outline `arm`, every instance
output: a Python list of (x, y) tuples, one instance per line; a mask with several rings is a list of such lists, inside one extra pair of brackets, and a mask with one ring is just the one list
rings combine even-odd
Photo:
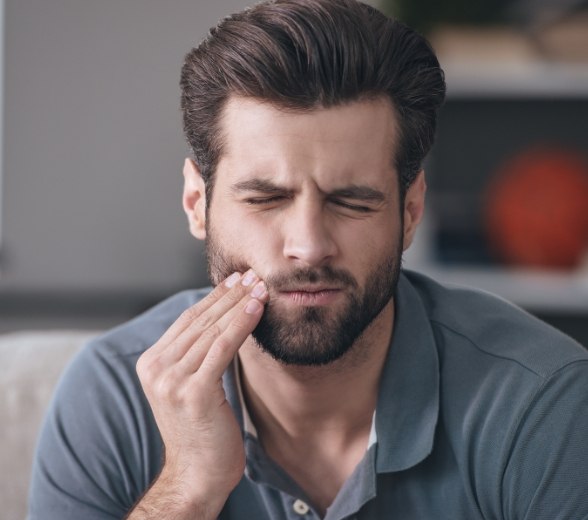
[(221, 284), (203, 301), (184, 312), (156, 344), (143, 354), (137, 364), (137, 372), (161, 435), (165, 449), (165, 460), (161, 472), (145, 495), (135, 506), (127, 518), (131, 520), (143, 520), (167, 517), (205, 520), (217, 517), (229, 495), (243, 475), (245, 464), (244, 449), (240, 429), (224, 393), (222, 376), (239, 348), (259, 322), (267, 294), (262, 282), (257, 285), (258, 289), (252, 293), (252, 288), (256, 286), (257, 278), (248, 286), (242, 285), (242, 277), (233, 277), (228, 284)]
[[(64, 373), (47, 414), (39, 440), (32, 474), (29, 504), (29, 520), (120, 520), (132, 510), (132, 518), (171, 518), (169, 507), (159, 516), (156, 507), (165, 507), (165, 501), (177, 503), (185, 479), (220, 478), (223, 460), (215, 462), (218, 472), (210, 473), (208, 466), (196, 476), (197, 456), (189, 457), (196, 445), (184, 447), (181, 443), (194, 438), (196, 433), (205, 433), (204, 422), (190, 423), (198, 412), (208, 418), (203, 408), (182, 415), (182, 407), (172, 399), (172, 391), (166, 400), (149, 382), (161, 381), (154, 369), (171, 373), (171, 362), (164, 371), (162, 354), (173, 350), (177, 355), (181, 338), (193, 338), (183, 345), (186, 357), (205, 354), (199, 365), (209, 378), (189, 377), (176, 390), (190, 386), (191, 397), (187, 391), (184, 406), (191, 407), (194, 403), (212, 406), (214, 413), (210, 416), (224, 418), (228, 429), (215, 437), (227, 451), (243, 452), (242, 439), (229, 409), (224, 400), (219, 374), (257, 321), (262, 313), (245, 315), (244, 308), (251, 298), (252, 285), (247, 287), (237, 284), (231, 289), (222, 285), (186, 312), (170, 327), (170, 316), (176, 316), (189, 305), (188, 296), (181, 296), (150, 311), (144, 316), (93, 341), (83, 349)], [(213, 491), (221, 491), (213, 505), (208, 499), (214, 495), (207, 492), (213, 481), (201, 480), (201, 496), (206, 496), (206, 503), (198, 504), (198, 497), (183, 496), (193, 518), (206, 518), (213, 515), (243, 468), (237, 463), (227, 475), (230, 479)], [(138, 358), (145, 353), (139, 365), (145, 364), (147, 378), (142, 386), (135, 369)], [(173, 467), (173, 451), (181, 450), (183, 457), (177, 458), (178, 464), (188, 461), (187, 468)], [(201, 462), (200, 467), (215, 463), (212, 453), (205, 452), (206, 462)], [(263, 295), (258, 298), (263, 303), (268, 296)], [(228, 341), (237, 337), (237, 344)], [(147, 364), (156, 357), (161, 360)], [(212, 393), (204, 397), (207, 388)], [(190, 430), (184, 437), (180, 432)], [(177, 471), (184, 470), (184, 478)]]

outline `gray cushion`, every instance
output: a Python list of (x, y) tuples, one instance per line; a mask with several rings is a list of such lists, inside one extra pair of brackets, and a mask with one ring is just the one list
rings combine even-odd
[(6, 520), (21, 520), (25, 518), (28, 489), (32, 459), (39, 428), (55, 385), (64, 367), (72, 356), (87, 340), (96, 335), (96, 332), (84, 331), (51, 331), (49, 332), (22, 332), (0, 335), (0, 504), (2, 504), (2, 518)]

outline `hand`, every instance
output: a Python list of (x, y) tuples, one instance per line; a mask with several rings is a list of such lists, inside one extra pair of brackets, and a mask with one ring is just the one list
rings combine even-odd
[(241, 431), (226, 397), (222, 384), (222, 376), (240, 347), (260, 320), (268, 294), (266, 287), (251, 270), (244, 275), (234, 274), (196, 305), (186, 310), (158, 341), (139, 358), (137, 365), (138, 376), (151, 407), (165, 447), (165, 460), (162, 471), (156, 482), (160, 494), (167, 489), (187, 504), (203, 505), (213, 518), (217, 515), (230, 493), (242, 477), (245, 465), (245, 457)]

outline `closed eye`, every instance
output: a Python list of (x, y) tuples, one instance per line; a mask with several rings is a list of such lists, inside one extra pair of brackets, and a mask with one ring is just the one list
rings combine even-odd
[(332, 200), (331, 202), (336, 205), (340, 207), (360, 212), (365, 213), (373, 212), (375, 210), (373, 208), (366, 206), (359, 205), (353, 204), (340, 200)]
[(277, 196), (265, 197), (261, 197), (251, 198), (245, 199), (245, 202), (250, 205), (261, 205), (274, 203), (282, 200), (286, 197), (279, 195), (280, 196), (276, 195)]

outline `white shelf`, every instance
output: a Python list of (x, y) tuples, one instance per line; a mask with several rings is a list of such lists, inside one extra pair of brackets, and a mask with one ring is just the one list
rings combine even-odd
[(532, 270), (522, 269), (478, 268), (464, 265), (460, 266), (446, 266), (434, 261), (432, 246), (432, 229), (426, 217), (419, 228), (414, 242), (404, 256), (403, 265), (407, 268), (422, 272), (441, 282), (477, 288), (497, 295), (529, 310), (562, 313), (566, 312), (581, 313), (588, 313), (588, 250), (587, 260), (581, 268), (573, 272)]
[(476, 269), (463, 267), (459, 268), (444, 268), (437, 265), (420, 265), (419, 270), (442, 282), (478, 288), (495, 294), (516, 304), (534, 311), (565, 312), (588, 312), (588, 273), (567, 274), (548, 272), (536, 272), (521, 270)]
[(588, 66), (584, 64), (570, 64), (534, 61), (530, 62), (485, 62), (481, 65), (470, 62), (449, 62), (441, 65), (445, 70), (447, 86), (447, 94), (449, 98), (485, 97), (502, 98), (506, 97), (529, 98), (543, 98), (548, 97), (569, 98), (588, 97)]

